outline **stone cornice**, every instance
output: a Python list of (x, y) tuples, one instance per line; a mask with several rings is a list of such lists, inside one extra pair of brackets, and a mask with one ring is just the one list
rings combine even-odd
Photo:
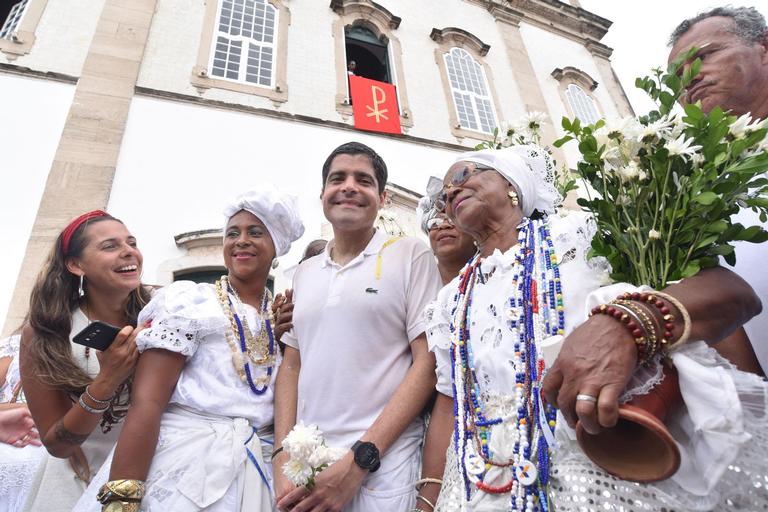
[(401, 22), (401, 18), (392, 14), (391, 12), (382, 6), (370, 0), (331, 0), (330, 7), (333, 11), (340, 15), (352, 13), (358, 13), (367, 17), (373, 18), (392, 29), (397, 29)]
[(473, 49), (482, 56), (486, 55), (490, 49), (490, 45), (485, 43), (477, 37), (469, 32), (455, 27), (446, 27), (442, 29), (433, 28), (430, 34), (431, 39), (440, 44), (447, 40), (452, 40), (469, 47)]
[(585, 43), (586, 47), (591, 54), (595, 56), (604, 58), (609, 59), (613, 52), (613, 49), (599, 42), (590, 40)]
[(594, 91), (598, 85), (598, 82), (585, 72), (577, 68), (568, 66), (564, 68), (557, 68), (551, 72), (551, 76), (560, 82), (564, 79), (569, 79), (582, 85), (591, 91)]
[(565, 36), (585, 44), (589, 43), (599, 45), (593, 53), (600, 56), (611, 52), (610, 48), (598, 42), (605, 35), (612, 24), (610, 20), (598, 16), (580, 7), (573, 6), (557, 0), (464, 0), (486, 9), (496, 20), (518, 26), (522, 21)]

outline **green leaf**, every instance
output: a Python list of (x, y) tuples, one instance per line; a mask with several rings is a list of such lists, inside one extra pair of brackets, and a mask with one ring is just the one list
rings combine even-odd
[(562, 146), (566, 143), (575, 139), (571, 136), (567, 135), (557, 140), (553, 143), (555, 147), (559, 147), (558, 148)]
[(691, 261), (685, 266), (681, 272), (681, 277), (685, 278), (694, 276), (699, 272), (701, 267), (697, 261)]
[(718, 195), (710, 191), (706, 191), (694, 197), (692, 200), (693, 201), (703, 205), (711, 205), (714, 201), (718, 199)]

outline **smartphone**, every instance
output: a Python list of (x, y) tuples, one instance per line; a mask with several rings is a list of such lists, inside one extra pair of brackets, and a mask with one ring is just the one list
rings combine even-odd
[(119, 328), (98, 320), (92, 322), (80, 332), (73, 337), (73, 342), (101, 351), (106, 350), (111, 344), (120, 330)]

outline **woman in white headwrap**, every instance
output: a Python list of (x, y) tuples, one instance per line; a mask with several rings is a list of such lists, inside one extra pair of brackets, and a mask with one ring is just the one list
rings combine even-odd
[(135, 407), (130, 411), (116, 447), (74, 510), (146, 511), (267, 511), (273, 509), (270, 456), (272, 452), (273, 388), (280, 355), (271, 324), (271, 295), (266, 285), (273, 258), (286, 254), (292, 243), (304, 233), (294, 198), (283, 194), (268, 186), (244, 194), (226, 207), (223, 252), (228, 273), (213, 285), (179, 281), (161, 290), (141, 313), (139, 323), (152, 322), (135, 340), (141, 354), (134, 380)]
[[(661, 351), (631, 372), (635, 361), (646, 357), (636, 347), (638, 337), (614, 316), (598, 314), (586, 319), (590, 309), (638, 288), (621, 283), (608, 286), (607, 267), (587, 258), (595, 224), (582, 212), (553, 216), (559, 196), (554, 186), (554, 169), (548, 154), (537, 146), (519, 146), (500, 150), (484, 150), (461, 155), (445, 176), (439, 201), (450, 219), (477, 242), (478, 252), (455, 279), (440, 291), (437, 302), (426, 309), (428, 342), (437, 359), (437, 391), (452, 401), (451, 406), (433, 410), (425, 445), (423, 477), (418, 483), (418, 512), (474, 511), (656, 510), (763, 509), (768, 503), (764, 480), (768, 441), (766, 434), (768, 386), (759, 376), (738, 371), (701, 340), (716, 342), (719, 337), (696, 323), (713, 312), (700, 306), (701, 301), (737, 300), (744, 290), (730, 282), (715, 296), (698, 287), (696, 309), (667, 294), (653, 292), (654, 304), (641, 301), (641, 293), (627, 300), (626, 311), (649, 318), (641, 324), (647, 337), (659, 324), (672, 331), (672, 341), (683, 341), (689, 331), (692, 339), (670, 355), (679, 373), (686, 414), (678, 414), (670, 421), (683, 461), (673, 478), (656, 484), (631, 484), (608, 474), (590, 462), (579, 449), (565, 420), (543, 401), (543, 378), (548, 372), (555, 377), (567, 355), (603, 378), (623, 379), (619, 373), (608, 371), (592, 340), (630, 357), (626, 380), (615, 386), (575, 388), (576, 411), (586, 430), (586, 410), (605, 422), (606, 405), (635, 396), (647, 393), (661, 378)], [(719, 309), (720, 339), (746, 319)], [(573, 424), (573, 405), (563, 400), (569, 380), (553, 401)], [(577, 348), (554, 362), (557, 353), (547, 352), (566, 336), (568, 346)], [(656, 324), (659, 302), (676, 316)], [(446, 460), (443, 478), (438, 470)]]

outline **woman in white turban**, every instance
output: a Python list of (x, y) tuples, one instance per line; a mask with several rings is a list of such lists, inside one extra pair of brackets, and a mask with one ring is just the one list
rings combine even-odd
[[(479, 249), (458, 276), (440, 291), (436, 303), (425, 308), (428, 342), (436, 357), (438, 397), (426, 437), (422, 479), (417, 483), (419, 510), (426, 512), (574, 511), (579, 510), (765, 510), (768, 497), (764, 484), (768, 439), (766, 435), (768, 384), (758, 376), (739, 371), (721, 357), (704, 341), (718, 341), (713, 329), (701, 328), (701, 319), (717, 311), (725, 334), (743, 322), (742, 316), (691, 304), (690, 297), (708, 294), (690, 283), (686, 306), (670, 294), (618, 283), (606, 287), (607, 268), (588, 256), (595, 225), (582, 211), (562, 216), (553, 214), (559, 197), (554, 185), (554, 169), (547, 153), (534, 145), (498, 149), (461, 154), (445, 176), (438, 201), (448, 217), (475, 240)], [(630, 356), (627, 373), (639, 362), (622, 393), (621, 385), (590, 388), (587, 380), (573, 391), (582, 428), (591, 433), (587, 412), (605, 415), (605, 405), (647, 394), (662, 378), (662, 362), (667, 355), (677, 369), (684, 406), (668, 419), (682, 461), (673, 476), (659, 483), (627, 483), (592, 464), (577, 446), (565, 418), (575, 424), (564, 386), (550, 403), (559, 405), (560, 415), (542, 399), (567, 357), (619, 382), (618, 372), (606, 370), (592, 340)], [(670, 352), (641, 344), (658, 336), (662, 325), (671, 331), (662, 335), (677, 345)], [(717, 291), (735, 299), (742, 289), (730, 283)], [(652, 442), (640, 441), (644, 453), (661, 460)], [(579, 352), (555, 351), (562, 338)], [(602, 306), (626, 291), (616, 307)]]
[(271, 468), (274, 381), (281, 358), (271, 325), (271, 294), (265, 286), (274, 257), (284, 255), (304, 231), (294, 199), (267, 186), (242, 195), (226, 207), (223, 252), (228, 273), (213, 285), (179, 281), (159, 291), (139, 316), (139, 324), (148, 325), (135, 340), (141, 354), (133, 385), (136, 407), (129, 412), (123, 431), (114, 450), (74, 510), (251, 511), (273, 511)]

